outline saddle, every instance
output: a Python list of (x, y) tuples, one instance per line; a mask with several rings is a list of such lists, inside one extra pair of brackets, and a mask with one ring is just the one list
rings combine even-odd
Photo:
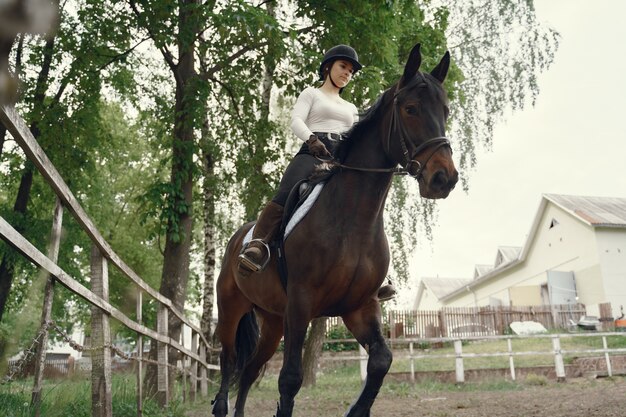
[(288, 272), (284, 248), (285, 237), (286, 231), (290, 221), (295, 213), (303, 204), (311, 194), (314, 189), (316, 184), (311, 184), (307, 178), (298, 182), (292, 189), (288, 197), (284, 207), (284, 212), (282, 222), (279, 231), (276, 235), (274, 241), (269, 243), (271, 248), (275, 248), (277, 256), (279, 275), (283, 289), (287, 292)]

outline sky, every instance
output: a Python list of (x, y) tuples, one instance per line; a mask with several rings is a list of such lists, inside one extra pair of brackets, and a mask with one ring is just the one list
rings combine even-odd
[(478, 150), (478, 166), (470, 174), (469, 189), (467, 193), (459, 187), (446, 199), (438, 202), (439, 216), (432, 244), (422, 239), (411, 261), (411, 291), (402, 291), (396, 303), (400, 308), (411, 308), (419, 280), (424, 277), (472, 278), (475, 264), (494, 264), (498, 246), (524, 246), (543, 193), (589, 196), (626, 197), (626, 128), (624, 124), (626, 117), (626, 34), (626, 0), (535, 0), (537, 19), (561, 33), (560, 45), (550, 68), (539, 77), (540, 92), (534, 107), (528, 105), (523, 111), (511, 114), (495, 130), (492, 151)]

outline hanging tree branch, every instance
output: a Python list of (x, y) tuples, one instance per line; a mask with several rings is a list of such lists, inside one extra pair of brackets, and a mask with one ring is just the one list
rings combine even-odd
[(129, 3), (138, 20), (138, 23), (148, 32), (149, 36), (153, 41), (162, 54), (166, 62), (174, 74), (176, 74), (178, 65), (174, 62), (173, 54), (164, 46), (157, 46), (156, 35), (151, 29), (149, 25), (141, 25), (142, 21), (142, 13), (138, 9), (135, 0), (129, 0)]

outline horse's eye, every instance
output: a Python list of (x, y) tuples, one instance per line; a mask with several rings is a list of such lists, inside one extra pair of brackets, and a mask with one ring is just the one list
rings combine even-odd
[(405, 108), (406, 113), (414, 116), (418, 114), (418, 110), (416, 106), (412, 105), (407, 105)]

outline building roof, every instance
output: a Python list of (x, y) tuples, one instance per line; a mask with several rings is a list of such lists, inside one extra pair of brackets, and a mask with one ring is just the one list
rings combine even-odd
[(448, 278), (430, 277), (426, 277), (421, 279), (425, 286), (429, 288), (438, 299), (440, 299), (447, 294), (457, 289), (464, 287), (473, 280), (472, 279), (464, 278)]
[(499, 246), (497, 252), (495, 261), (494, 266), (496, 268), (500, 265), (502, 265), (515, 260), (518, 259), (520, 254), (522, 250), (522, 247), (510, 246)]
[(494, 265), (482, 264), (477, 264), (475, 265), (474, 274), (474, 278), (477, 278), (494, 269)]
[(591, 197), (550, 194), (544, 194), (544, 198), (552, 202), (561, 208), (589, 225), (596, 227), (626, 227), (626, 198), (608, 197)]

